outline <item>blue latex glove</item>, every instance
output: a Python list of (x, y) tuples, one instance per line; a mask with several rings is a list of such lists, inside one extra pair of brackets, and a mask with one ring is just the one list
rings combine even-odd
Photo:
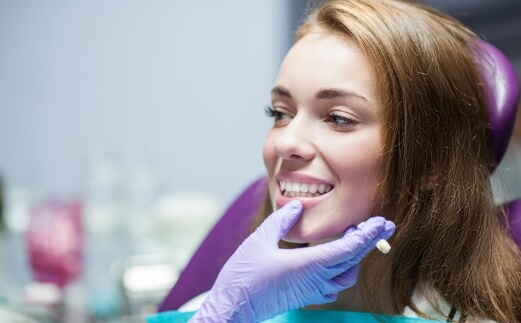
[(374, 248), (378, 240), (387, 239), (394, 233), (395, 225), (381, 217), (370, 218), (357, 228), (350, 228), (341, 239), (315, 246), (295, 249), (279, 249), (278, 241), (289, 231), (300, 215), (302, 208), (301, 201), (294, 200), (272, 214), (241, 245), (225, 264), (205, 301), (189, 322), (259, 322), (290, 310), (304, 307), (308, 305), (319, 305), (335, 301), (339, 292), (354, 285), (356, 281), (359, 265), (362, 258)]

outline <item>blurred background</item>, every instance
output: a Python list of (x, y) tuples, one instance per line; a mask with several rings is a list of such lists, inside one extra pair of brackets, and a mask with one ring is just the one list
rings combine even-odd
[[(226, 208), (246, 185), (264, 173), (261, 152), (264, 135), (270, 124), (263, 111), (283, 56), (292, 43), (293, 32), (310, 3), (304, 0), (196, 1), (140, 0), (0, 0), (0, 206), (3, 225), (0, 244), (0, 299), (5, 308), (39, 320), (52, 319), (68, 322), (122, 322), (151, 313), (174, 282), (200, 241)], [(454, 16), (506, 53), (521, 76), (521, 0), (426, 0), (422, 1)], [(518, 123), (512, 144), (499, 170), (494, 176), (494, 185), (499, 201), (521, 196), (521, 131)], [(38, 305), (28, 309), (27, 303)], [(155, 281), (149, 277), (164, 277)]]

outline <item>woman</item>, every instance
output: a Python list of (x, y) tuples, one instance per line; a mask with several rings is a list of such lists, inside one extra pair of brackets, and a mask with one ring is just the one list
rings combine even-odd
[[(258, 320), (307, 305), (328, 303), (324, 308), (421, 317), (445, 321), (496, 322), (521, 322), (521, 271), (519, 251), (502, 224), (501, 212), (494, 204), (488, 177), (495, 163), (488, 134), (486, 100), (475, 61), (480, 54), (475, 35), (455, 20), (421, 5), (391, 0), (330, 0), (315, 9), (296, 33), (296, 41), (283, 62), (272, 95), (272, 103), (265, 111), (274, 118), (274, 126), (267, 134), (263, 157), (269, 174), (269, 193), (262, 219), (277, 210), (241, 247), (225, 266), (207, 300), (192, 320), (214, 317), (216, 321), (235, 321), (218, 308), (221, 301), (231, 308), (248, 308), (247, 320)], [(339, 267), (338, 263), (311, 267), (298, 263), (293, 267), (287, 264), (303, 258), (316, 260), (320, 257), (303, 253), (342, 240), (348, 257), (340, 261), (344, 266), (334, 288), (320, 290), (321, 285), (309, 277), (331, 281), (323, 267)], [(380, 215), (396, 224), (396, 234), (389, 240), (393, 250), (387, 256), (373, 251), (362, 261), (357, 280), (358, 262), (380, 239), (392, 236), (392, 225), (374, 215)], [(299, 258), (285, 250), (263, 245), (262, 240), (277, 241), (282, 237), (293, 246), (307, 246), (292, 251), (301, 253)], [(264, 261), (269, 261), (278, 271), (262, 266), (270, 274), (252, 273)], [(364, 220), (368, 230), (361, 233), (355, 226)], [(275, 277), (291, 277), (277, 284)], [(313, 293), (319, 289), (322, 299)], [(283, 299), (276, 302), (269, 295)], [(272, 293), (258, 293), (264, 289)]]
[[(384, 1), (328, 1), (316, 10), (298, 31), (296, 46), (314, 35), (339, 35), (358, 45), (371, 63), (378, 100), (382, 143), (377, 202), (373, 211), (395, 222), (398, 229), (392, 240), (393, 254), (388, 258), (374, 252), (363, 264), (357, 291), (346, 291), (347, 296), (364, 295), (363, 307), (372, 303), (385, 312), (400, 313), (405, 308), (417, 310), (414, 299), (425, 298), (435, 304), (440, 297), (469, 317), (486, 317), (502, 322), (521, 321), (520, 267), (518, 251), (502, 228), (489, 185), (490, 170), (493, 163), (488, 136), (485, 101), (475, 64), (475, 36), (455, 21), (430, 9), (408, 3)], [(334, 147), (349, 154), (367, 153), (372, 147), (368, 144), (365, 149)], [(288, 129), (297, 118), (295, 112), (282, 112), (275, 117), (288, 118)], [(272, 200), (276, 189), (271, 172), (270, 191)], [(271, 135), (279, 130), (275, 127), (268, 136), (265, 151), (269, 149)], [(363, 181), (361, 186), (370, 187), (369, 183)], [(375, 282), (375, 278), (381, 278), (381, 284)], [(280, 78), (286, 76), (282, 68)], [(298, 231), (305, 235), (305, 227)], [(389, 287), (382, 292), (381, 285)]]

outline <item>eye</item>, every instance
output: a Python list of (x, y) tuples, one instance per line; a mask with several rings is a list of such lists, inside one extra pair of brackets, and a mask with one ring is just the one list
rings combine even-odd
[(279, 126), (283, 126), (287, 124), (288, 124), (291, 119), (291, 116), (284, 112), (276, 108), (267, 105), (264, 109), (265, 113), (265, 115), (269, 117), (274, 118), (274, 126), (278, 127)]
[(328, 114), (326, 122), (330, 123), (333, 128), (343, 131), (351, 130), (353, 127), (359, 124), (359, 122), (353, 118), (348, 114), (344, 112), (332, 112)]

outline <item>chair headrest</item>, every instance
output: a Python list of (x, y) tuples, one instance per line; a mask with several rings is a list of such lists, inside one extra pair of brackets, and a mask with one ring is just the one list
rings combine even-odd
[(481, 70), (483, 80), (485, 87), (485, 94), (487, 98), (491, 140), (496, 163), (499, 164), (507, 149), (512, 135), (520, 94), (518, 81), (513, 66), (505, 55), (498, 49), (489, 43), (479, 39), (477, 42), (482, 51), (477, 57), (476, 60)]
[[(480, 65), (487, 98), (490, 132), (494, 155), (496, 163), (499, 164), (507, 149), (511, 138), (514, 126), (519, 102), (520, 92), (519, 86), (513, 66), (502, 52), (492, 45), (482, 40), (478, 40), (478, 44), (482, 50), (482, 54), (477, 59), (478, 64)], [(506, 208), (508, 215), (509, 227), (510, 235), (521, 249), (521, 197), (506, 204)]]

